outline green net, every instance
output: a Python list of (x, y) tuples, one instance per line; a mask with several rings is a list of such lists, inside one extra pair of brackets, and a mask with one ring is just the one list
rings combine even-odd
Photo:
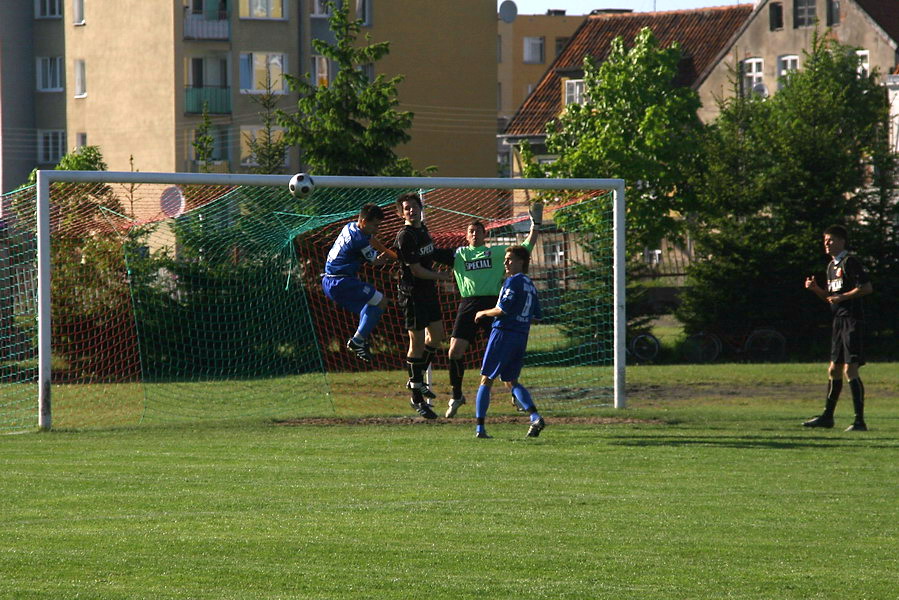
[[(51, 188), (53, 428), (105, 427), (132, 424), (238, 419), (410, 415), (404, 363), (408, 341), (399, 307), (391, 303), (371, 337), (373, 362), (364, 364), (344, 347), (360, 319), (324, 297), (320, 281), (327, 252), (341, 228), (367, 203), (382, 205), (387, 215), (377, 235), (390, 246), (402, 224), (392, 207), (398, 194), (411, 191), (423, 193), (426, 222), (438, 248), (465, 246), (465, 228), (475, 218), (488, 225), (488, 245), (520, 243), (528, 230), (527, 205), (537, 194), (523, 190), (318, 187), (307, 199), (294, 199), (283, 185), (255, 186), (94, 183), (54, 183)], [(532, 327), (522, 380), (543, 411), (582, 411), (611, 404), (613, 395), (612, 200), (608, 191), (553, 191), (547, 199), (546, 224), (533, 252), (530, 274), (540, 293), (545, 319)], [(0, 253), (0, 284), (3, 288), (0, 427), (16, 429), (36, 426), (36, 314), (35, 197), (33, 188), (2, 198), (5, 206)], [(398, 266), (364, 266), (358, 276), (394, 298)], [(474, 397), (484, 339), (473, 344), (466, 356), (466, 395)], [(450, 333), (460, 299), (453, 283), (439, 285), (446, 332)], [(440, 403), (449, 398), (446, 354), (440, 351), (433, 365), (432, 384)], [(514, 410), (510, 403), (496, 403), (498, 412)]]

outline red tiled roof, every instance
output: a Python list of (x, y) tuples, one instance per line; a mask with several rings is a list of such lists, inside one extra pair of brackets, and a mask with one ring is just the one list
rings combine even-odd
[(749, 4), (692, 10), (646, 13), (607, 13), (588, 16), (574, 34), (569, 43), (547, 70), (539, 84), (524, 102), (505, 130), (505, 135), (541, 135), (545, 133), (545, 124), (561, 113), (561, 76), (581, 77), (584, 57), (589, 54), (599, 62), (608, 57), (611, 40), (621, 36), (629, 47), (641, 29), (647, 27), (652, 30), (661, 47), (669, 47), (675, 40), (679, 43), (684, 54), (676, 81), (679, 85), (694, 86), (699, 83), (698, 79), (710, 67), (752, 13), (753, 7)]
[(856, 0), (856, 2), (867, 14), (877, 22), (880, 26), (894, 41), (899, 42), (899, 3), (895, 0)]

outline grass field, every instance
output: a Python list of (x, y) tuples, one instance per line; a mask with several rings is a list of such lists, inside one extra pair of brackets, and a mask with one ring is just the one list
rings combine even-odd
[(381, 425), (286, 425), (253, 417), (229, 423), (162, 425), (0, 436), (0, 533), (0, 598), (196, 599), (293, 598), (463, 599), (467, 598), (700, 599), (895, 599), (899, 594), (899, 374), (896, 364), (873, 364), (862, 369), (869, 395), (867, 434), (842, 432), (852, 419), (848, 386), (837, 412), (838, 429), (822, 431), (799, 428), (798, 423), (820, 410), (824, 364), (763, 366), (643, 367), (629, 369), (630, 409), (596, 411), (603, 424), (561, 423), (561, 414), (546, 414), (549, 425), (539, 439), (524, 439), (525, 421), (490, 424), (491, 440), (474, 440), (472, 419)]

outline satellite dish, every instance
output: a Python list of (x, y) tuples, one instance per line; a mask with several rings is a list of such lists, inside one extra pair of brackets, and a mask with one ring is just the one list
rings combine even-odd
[(504, 0), (499, 7), (499, 14), (502, 21), (506, 23), (512, 23), (516, 18), (518, 10), (514, 0)]
[(762, 98), (766, 98), (770, 95), (767, 86), (763, 83), (758, 83), (752, 86), (752, 93)]
[(171, 218), (179, 216), (185, 211), (185, 200), (183, 194), (177, 186), (170, 186), (163, 191), (160, 197), (160, 209), (167, 217)]

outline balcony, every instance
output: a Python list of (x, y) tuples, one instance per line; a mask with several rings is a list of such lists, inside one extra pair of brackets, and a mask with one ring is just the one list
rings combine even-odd
[(202, 114), (204, 103), (208, 104), (208, 112), (211, 114), (229, 114), (232, 112), (231, 103), (231, 94), (230, 87), (201, 87), (187, 86), (185, 90), (185, 113)]
[(216, 11), (193, 12), (185, 8), (184, 21), (184, 40), (230, 40), (230, 20), (228, 11)]

